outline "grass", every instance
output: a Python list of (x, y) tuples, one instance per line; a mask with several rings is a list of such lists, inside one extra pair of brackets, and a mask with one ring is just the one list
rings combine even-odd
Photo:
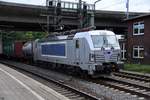
[(124, 69), (124, 70), (133, 71), (144, 73), (150, 73), (150, 65), (146, 65), (136, 64), (125, 64)]

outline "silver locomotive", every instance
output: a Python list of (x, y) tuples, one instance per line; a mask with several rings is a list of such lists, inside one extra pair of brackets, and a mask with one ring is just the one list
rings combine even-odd
[(50, 63), (51, 65), (50, 67), (61, 65), (64, 67), (77, 71), (85, 72), (89, 75), (92, 75), (109, 73), (113, 70), (118, 70), (123, 66), (123, 62), (121, 62), (120, 57), (120, 46), (115, 34), (111, 31), (103, 30), (91, 30), (93, 31), (77, 32), (76, 34), (72, 35), (62, 35), (56, 36), (58, 35), (51, 36), (47, 38), (26, 43), (23, 48), (24, 54), (27, 54), (24, 56), (32, 56), (34, 61), (37, 62), (41, 62)]

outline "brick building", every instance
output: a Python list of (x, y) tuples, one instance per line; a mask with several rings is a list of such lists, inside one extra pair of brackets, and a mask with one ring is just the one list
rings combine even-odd
[(147, 14), (143, 15), (126, 20), (128, 24), (128, 28), (127, 41), (127, 60), (132, 63), (133, 63), (150, 64), (150, 14)]

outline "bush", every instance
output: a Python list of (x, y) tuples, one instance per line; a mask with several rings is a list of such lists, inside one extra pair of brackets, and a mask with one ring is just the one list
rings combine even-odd
[(133, 71), (145, 73), (150, 73), (150, 65), (146, 65), (136, 64), (125, 64), (125, 65), (124, 69), (129, 71)]

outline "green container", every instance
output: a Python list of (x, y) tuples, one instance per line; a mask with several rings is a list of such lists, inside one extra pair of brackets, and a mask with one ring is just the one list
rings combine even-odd
[(14, 54), (14, 45), (13, 40), (9, 39), (3, 39), (3, 54), (7, 56), (13, 56)]

